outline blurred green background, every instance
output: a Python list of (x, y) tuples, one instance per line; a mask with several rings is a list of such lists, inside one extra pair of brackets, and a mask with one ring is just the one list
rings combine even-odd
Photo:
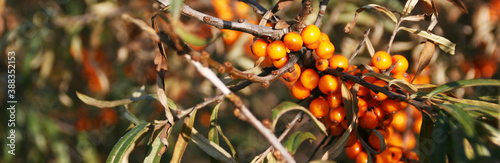
[[(76, 96), (76, 91), (101, 100), (117, 100), (127, 98), (144, 86), (146, 93), (155, 94), (156, 71), (153, 62), (157, 46), (138, 26), (123, 19), (121, 15), (126, 14), (150, 24), (154, 1), (148, 0), (9, 0), (0, 0), (0, 50), (2, 54), (0, 61), (1, 119), (0, 131), (2, 146), (0, 156), (3, 162), (103, 162), (114, 145), (125, 132), (130, 124), (123, 116), (123, 107), (101, 109), (84, 104)], [(449, 39), (457, 44), (456, 55), (452, 56), (439, 50), (424, 75), (430, 83), (439, 84), (463, 79), (482, 78), (492, 78), (499, 79), (498, 66), (500, 59), (500, 0), (463, 0), (469, 11), (468, 15), (447, 1), (437, 0), (439, 8), (439, 24), (433, 32)], [(365, 30), (372, 27), (371, 39), (376, 50), (385, 50), (394, 26), (384, 16), (372, 11), (363, 12), (359, 17), (358, 24), (350, 35), (343, 32), (344, 25), (353, 19), (355, 10), (366, 4), (375, 3), (399, 12), (406, 1), (390, 0), (331, 0), (321, 30), (328, 34), (336, 48), (336, 53), (350, 56), (362, 38)], [(169, 71), (167, 75), (167, 96), (172, 99), (182, 108), (194, 106), (205, 98), (217, 95), (217, 90), (183, 59), (169, 50)], [(221, 107), (219, 123), (239, 153), (242, 162), (247, 162), (270, 146), (261, 135), (248, 124), (233, 116), (232, 105), (226, 102)], [(282, 101), (294, 101), (283, 83), (276, 80), (267, 90), (256, 84), (239, 92), (247, 105), (259, 119), (269, 119), (272, 108)], [(16, 141), (15, 156), (8, 154), (7, 137), (9, 129), (7, 123), (10, 115), (7, 109), (7, 54), (12, 51), (16, 53), (16, 106), (15, 119)], [(216, 60), (223, 61), (228, 60), (241, 70), (253, 66), (253, 59), (246, 49), (248, 41), (244, 44), (226, 45), (220, 39), (205, 48)], [(392, 52), (406, 56), (415, 70), (422, 39), (401, 31), (396, 37)], [(141, 119), (148, 121), (165, 119), (162, 105), (153, 100), (144, 100), (130, 105), (129, 110)], [(207, 39), (217, 36), (218, 30), (186, 17), (181, 17), (185, 30)], [(190, 145), (184, 156), (184, 162), (209, 162), (209, 157), (194, 145)], [(214, 104), (200, 110), (195, 126), (202, 133), (207, 134), (210, 114)], [(498, 88), (476, 89), (468, 88), (455, 90), (457, 97), (467, 97), (479, 94), (498, 94)], [(186, 4), (198, 10), (215, 16), (210, 0), (185, 0)], [(130, 162), (140, 162), (144, 157), (146, 142), (140, 142), (130, 157)], [(293, 20), (300, 5), (292, 5), (277, 14), (285, 20)], [(298, 160), (308, 158), (315, 144), (305, 143), (296, 156)], [(367, 63), (370, 54), (364, 49), (354, 64)], [(402, 24), (419, 29), (424, 29), (429, 22)], [(261, 4), (268, 9), (275, 1), (261, 0)], [(162, 160), (168, 161), (173, 149), (169, 148)], [(250, 10), (248, 17), (259, 20), (257, 15)], [(175, 137), (168, 140), (174, 144)], [(178, 125), (173, 132), (179, 132)], [(316, 9), (318, 1), (313, 1)], [(414, 13), (422, 12), (417, 8)]]

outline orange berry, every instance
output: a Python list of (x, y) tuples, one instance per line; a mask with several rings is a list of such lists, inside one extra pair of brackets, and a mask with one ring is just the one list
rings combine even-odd
[(407, 151), (404, 155), (406, 156), (404, 157), (413, 161), (408, 161), (411, 162), (415, 161), (418, 162), (419, 160), (419, 158), (416, 152), (412, 151)]
[(366, 152), (362, 151), (363, 152), (360, 152), (356, 158), (356, 163), (368, 163), (368, 156)]
[(342, 102), (342, 96), (340, 92), (341, 91), (336, 91), (338, 92), (326, 95), (326, 99), (328, 103), (331, 108), (335, 108), (339, 107)]
[(310, 90), (302, 86), (301, 82), (295, 82), (295, 83), (292, 87), (292, 94), (295, 98), (300, 99), (304, 99), (310, 96)]
[(379, 122), (376, 116), (373, 112), (374, 111), (366, 111), (365, 115), (359, 119), (360, 126), (363, 128), (371, 130), (376, 128)]
[(274, 60), (280, 59), (286, 56), (286, 48), (283, 42), (279, 40), (275, 40), (277, 41), (274, 41), (269, 44), (268, 45), (266, 51), (270, 58)]
[(357, 97), (358, 101), (357, 106), (358, 104), (358, 118), (363, 117), (365, 114), (368, 107), (368, 105), (366, 101), (367, 100), (362, 99), (364, 98)]
[(329, 74), (323, 76), (319, 79), (318, 86), (321, 92), (325, 94), (329, 94), (333, 93), (337, 91), (338, 85), (337, 79), (333, 76)]
[(316, 42), (309, 44), (305, 44), (305, 46), (309, 49), (314, 49), (318, 48), (318, 47), (320, 43), (318, 40), (317, 42)]
[(367, 89), (369, 88), (363, 86), (359, 86), (359, 88), (357, 92), (356, 91), (357, 96), (361, 96), (363, 97), (369, 94), (370, 93), (370, 89)]
[(319, 76), (317, 72), (313, 69), (310, 68), (303, 71), (301, 77), (300, 76), (300, 81), (304, 87), (310, 90), (312, 90), (318, 86), (319, 78)]
[(387, 149), (388, 155), (389, 155), (391, 159), (390, 158), (390, 162), (398, 162), (402, 157), (402, 149), (397, 147), (390, 147)]
[[(390, 135), (388, 141), (388, 145), (390, 146), (399, 147), (403, 147), (403, 143), (402, 139), (401, 134), (400, 134), (396, 132), (395, 132), (391, 134)], [(390, 128), (392, 128), (391, 126)]]
[(288, 56), (286, 56), (282, 58), (277, 60), (273, 60), (272, 63), (276, 68), (282, 68), (288, 61)]
[[(422, 116), (419, 117), (421, 118), (415, 118), (412, 129), (414, 133), (420, 134), (422, 123)], [(419, 113), (420, 115), (422, 114), (420, 113)]]
[(302, 39), (305, 45), (306, 44), (310, 44), (314, 43), (318, 41), (321, 35), (321, 32), (319, 28), (315, 25), (312, 24), (307, 26), (302, 30), (301, 35)]
[(325, 41), (330, 42), (330, 40), (329, 36), (325, 33), (322, 32), (321, 34), (320, 41)]
[(393, 56), (392, 57), (392, 64), (395, 65), (391, 73), (395, 74), (396, 73), (401, 73), (406, 72), (409, 66), (408, 60), (403, 56), (398, 54)]
[(381, 70), (385, 70), (389, 68), (392, 64), (392, 60), (391, 55), (384, 51), (377, 51), (373, 56), (371, 61), (374, 66)]
[(329, 111), (329, 107), (325, 99), (321, 96), (317, 98), (311, 101), (311, 102), (309, 105), (309, 109), (312, 114), (316, 117), (319, 118), (319, 117), (323, 117), (327, 115)]
[(342, 134), (344, 132), (344, 128), (342, 128), (340, 124), (332, 124), (334, 125), (330, 125), (329, 131), (330, 135), (334, 136), (338, 136)]
[(397, 79), (401, 79), (404, 80), (408, 82), (411, 82), (411, 76), (406, 72), (402, 72), (404, 73), (396, 73), (391, 76), (395, 78)]
[[(364, 69), (362, 72), (362, 75), (367, 74), (365, 73), (371, 72), (380, 73), (380, 71), (377, 67), (373, 66), (369, 67), (374, 71), (369, 71), (368, 69)], [(376, 78), (371, 76), (367, 76), (363, 78), (365, 79), (363, 80), (365, 80), (370, 83), (372, 83), (378, 79)]]
[(250, 9), (252, 8), (244, 2), (240, 1), (238, 1), (237, 3), (236, 1), (235, 7), (235, 11), (237, 15), (239, 18), (246, 19), (248, 17)]
[[(368, 141), (371, 147), (372, 147), (377, 150), (381, 148), (381, 144), (380, 140), (374, 132), (371, 132), (369, 135)], [(384, 142), (385, 144), (386, 135), (387, 135), (384, 130), (378, 130), (384, 137)]]
[(345, 129), (349, 128), (348, 127), (347, 122), (348, 124), (347, 120), (344, 119), (341, 123), (341, 126)]
[(358, 141), (356, 141), (352, 146), (345, 148), (345, 152), (348, 157), (353, 160), (357, 159), (356, 158), (363, 150), (362, 144)]
[(241, 32), (232, 30), (224, 29), (219, 30), (222, 32), (222, 37), (225, 44), (226, 45), (232, 45), (235, 41), (236, 43), (236, 41), (241, 34)]
[(337, 124), (343, 120), (344, 120), (346, 112), (344, 107), (342, 106), (340, 106), (336, 108), (331, 108), (329, 113), (330, 119), (333, 122), (331, 123)]
[(402, 132), (406, 131), (408, 122), (407, 114), (405, 110), (400, 110), (393, 114), (393, 120), (391, 124), (394, 128), (396, 130), (400, 132)]
[(413, 150), (415, 147), (417, 142), (415, 141), (417, 141), (415, 135), (412, 133), (408, 133), (410, 134), (405, 134), (403, 139), (404, 145), (403, 144), (405, 151)]
[(315, 66), (317, 70), (322, 71), (326, 70), (328, 67), (328, 65), (329, 63), (327, 59), (318, 58), (320, 59), (316, 59)]
[[(378, 101), (382, 101), (386, 99), (387, 99), (387, 95), (383, 94), (385, 93), (380, 92), (376, 93), (372, 90), (370, 90), (370, 95), (371, 93), (372, 98)], [(386, 86), (388, 84), (384, 81), (382, 80), (378, 80), (372, 83), (377, 86), (382, 87)]]
[(389, 99), (387, 99), (381, 102), (381, 108), (387, 113), (392, 113), (396, 111), (400, 110), (401, 106), (400, 102), (395, 100)]
[(346, 144), (345, 147), (350, 147), (354, 145), (357, 141), (358, 140), (356, 135), (354, 131), (352, 131), (349, 136)]
[(347, 72), (348, 65), (349, 67), (348, 63), (348, 59), (345, 56), (341, 55), (333, 55), (330, 59), (329, 64), (330, 68), (335, 69), (339, 68), (343, 68), (344, 73), (346, 70)]
[(294, 82), (298, 79), (299, 79), (301, 73), (301, 69), (299, 65), (296, 62), (294, 65), (294, 70), (290, 72), (287, 72), (282, 76), (285, 81), (290, 82)]
[(335, 47), (331, 42), (323, 41), (321, 42), (320, 42), (318, 46), (315, 50), (315, 51), (318, 56), (319, 57), (323, 59), (328, 59), (332, 57), (335, 51)]
[(374, 107), (373, 110), (373, 111), (377, 117), (377, 118), (379, 121), (384, 119), (386, 114), (386, 112), (379, 106), (381, 105), (378, 105)]
[(294, 32), (289, 32), (291, 33), (288, 33), (284, 36), (283, 41), (286, 47), (292, 51), (298, 51), (302, 48), (303, 44), (303, 42), (302, 38), (298, 33)]
[(251, 48), (254, 55), (260, 57), (266, 57), (267, 55), (267, 51), (266, 51), (268, 44), (265, 40), (261, 39), (257, 39), (252, 45)]

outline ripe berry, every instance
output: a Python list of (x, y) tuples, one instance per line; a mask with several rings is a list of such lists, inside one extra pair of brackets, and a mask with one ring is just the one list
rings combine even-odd
[(323, 41), (330, 42), (330, 40), (329, 36), (325, 33), (322, 32), (321, 34), (320, 41)]
[(360, 152), (356, 158), (356, 163), (368, 163), (368, 156), (366, 152), (362, 151), (363, 152)]
[(326, 99), (328, 103), (331, 108), (335, 108), (339, 107), (342, 102), (342, 96), (340, 92), (340, 91), (335, 92), (337, 93), (328, 94), (326, 97)]
[(310, 96), (310, 90), (302, 86), (301, 82), (295, 82), (295, 83), (292, 87), (292, 94), (295, 98), (300, 99), (304, 99)]
[(331, 108), (329, 113), (330, 119), (333, 122), (331, 123), (337, 124), (343, 120), (344, 120), (346, 113), (345, 108), (342, 106), (340, 106), (336, 108)]
[(381, 70), (385, 70), (389, 68), (392, 64), (392, 60), (391, 55), (384, 51), (377, 51), (372, 58), (372, 64), (376, 67)]
[(387, 150), (388, 154), (389, 152), (388, 156), (391, 156), (388, 158), (392, 158), (390, 160), (390, 162), (398, 162), (402, 157), (402, 149), (397, 147), (389, 147)]
[(355, 160), (358, 155), (363, 151), (362, 144), (358, 141), (356, 141), (352, 146), (345, 148), (346, 155), (350, 158), (350, 159)]
[(294, 65), (294, 70), (291, 72), (287, 72), (282, 76), (285, 81), (290, 82), (294, 82), (298, 79), (299, 79), (301, 73), (301, 69), (300, 67), (296, 62)]
[(396, 130), (400, 132), (404, 132), (407, 128), (408, 121), (407, 114), (405, 110), (400, 110), (393, 114), (393, 120), (391, 124), (394, 128)]
[(344, 73), (346, 70), (347, 72), (348, 65), (349, 67), (348, 62), (348, 60), (345, 56), (341, 55), (333, 55), (330, 59), (329, 64), (330, 68), (335, 69), (339, 68), (343, 68)]
[(406, 72), (402, 72), (404, 73), (396, 73), (391, 76), (397, 79), (402, 79), (408, 82), (411, 82), (411, 76)]
[(404, 56), (400, 55), (397, 54), (397, 55), (392, 56), (392, 64), (394, 64), (395, 65), (392, 71), (390, 72), (393, 73), (393, 74), (406, 72), (407, 68), (408, 70), (409, 65), (408, 61)]
[(317, 72), (313, 69), (310, 68), (303, 71), (301, 77), (300, 76), (300, 81), (304, 87), (310, 90), (312, 90), (318, 86), (319, 78), (319, 74), (318, 76)]
[(368, 105), (366, 101), (367, 100), (362, 99), (364, 98), (357, 97), (358, 101), (358, 105), (357, 103), (358, 109), (358, 118), (363, 117), (365, 114), (368, 107)]
[(316, 59), (315, 66), (317, 70), (322, 71), (326, 70), (328, 67), (328, 65), (329, 63), (327, 59), (318, 58), (320, 59)]
[(333, 76), (329, 74), (323, 76), (319, 79), (318, 86), (321, 92), (325, 94), (330, 94), (335, 92), (336, 90), (337, 92), (338, 84), (337, 79)]
[(344, 128), (340, 125), (342, 124), (332, 124), (331, 126), (330, 124), (329, 130), (330, 135), (334, 136), (338, 136), (342, 134), (344, 132)]
[(318, 48), (320, 42), (319, 41), (309, 44), (305, 44), (305, 46), (309, 49), (314, 49)]
[(415, 162), (413, 161), (418, 162), (419, 162), (419, 158), (416, 152), (412, 151), (409, 151), (404, 154), (405, 158), (410, 159), (409, 163), (410, 162)]
[(260, 57), (266, 57), (267, 55), (267, 51), (266, 51), (268, 44), (265, 40), (261, 39), (258, 39), (253, 43), (251, 48), (254, 55)]
[(356, 131), (352, 131), (349, 136), (346, 144), (345, 147), (350, 147), (354, 145), (357, 141), (358, 140), (356, 135), (355, 132)]
[(401, 109), (401, 106), (399, 101), (396, 101), (391, 99), (387, 99), (381, 102), (381, 108), (387, 113), (392, 113)]
[(275, 40), (277, 41), (274, 41), (269, 44), (268, 45), (266, 51), (270, 58), (274, 60), (280, 59), (286, 56), (286, 48), (283, 42), (279, 40)]
[[(382, 101), (386, 99), (387, 99), (387, 95), (383, 94), (385, 93), (380, 92), (376, 93), (372, 90), (370, 90), (370, 94), (372, 95), (372, 98), (378, 101)], [(373, 84), (380, 87), (383, 87), (388, 84), (386, 82), (381, 80), (376, 80), (378, 81), (373, 82)]]
[(288, 61), (288, 56), (286, 56), (277, 60), (273, 60), (272, 63), (276, 68), (280, 68), (284, 66), (285, 66), (285, 65)]
[(335, 47), (334, 46), (331, 42), (323, 41), (321, 42), (320, 42), (318, 46), (315, 50), (315, 51), (318, 56), (319, 57), (323, 59), (328, 59), (332, 57), (335, 51)]
[[(374, 132), (371, 132), (369, 135), (368, 141), (371, 147), (372, 147), (377, 150), (381, 148), (381, 144), (380, 140)], [(384, 142), (385, 144), (385, 140), (387, 136), (387, 135), (384, 130), (378, 130), (384, 137)]]
[(310, 44), (314, 43), (318, 41), (321, 35), (321, 32), (319, 28), (315, 25), (308, 25), (302, 30), (301, 35), (302, 39), (305, 45), (306, 44)]
[(286, 47), (292, 51), (298, 51), (302, 48), (303, 44), (303, 42), (302, 38), (298, 33), (294, 32), (290, 32), (284, 36), (283, 41)]
[(359, 119), (360, 126), (363, 128), (371, 130), (376, 128), (379, 122), (375, 114), (371, 111), (366, 111), (365, 115)]
[(327, 115), (329, 111), (329, 107), (325, 99), (321, 96), (317, 98), (311, 101), (311, 102), (309, 105), (309, 109), (312, 114), (317, 118), (322, 117)]
[(403, 139), (404, 145), (403, 144), (405, 151), (413, 150), (414, 149), (416, 145), (416, 140), (417, 142), (415, 135), (411, 132), (407, 134), (405, 134)]

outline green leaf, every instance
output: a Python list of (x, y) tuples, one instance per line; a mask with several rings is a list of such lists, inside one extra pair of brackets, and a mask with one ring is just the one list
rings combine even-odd
[(181, 131), (179, 134), (176, 144), (174, 148), (174, 153), (173, 153), (171, 162), (181, 162), (182, 158), (188, 144), (188, 142), (191, 138), (192, 129), (195, 121), (197, 111), (199, 110), (195, 109), (191, 115), (191, 117), (185, 117), (184, 119), (184, 123)]
[(363, 78), (367, 76), (375, 77), (376, 78), (384, 81), (387, 82), (389, 87), (393, 85), (403, 90), (407, 91), (411, 93), (416, 93), (418, 90), (419, 89), (412, 84), (406, 81), (401, 79), (397, 79), (390, 76), (385, 75), (380, 73), (372, 72), (367, 72), (369, 73), (365, 73), (362, 77)]
[(312, 133), (308, 132), (304, 132), (298, 131), (289, 136), (287, 140), (284, 144), (284, 145), (288, 151), (290, 151), (293, 155), (296, 152), (300, 144), (306, 140), (310, 139), (315, 140), (316, 140), (316, 138)]
[[(364, 149), (373, 154), (379, 154), (385, 150), (386, 148), (385, 139), (384, 141), (384, 136), (377, 130), (372, 130), (372, 131), (377, 137), (381, 143), (381, 147), (379, 151), (378, 151), (373, 148), (363, 139), (359, 139), (360, 143), (362, 144), (363, 148)], [(357, 129), (356, 130), (357, 137), (361, 137), (358, 134)]]
[(461, 124), (462, 129), (468, 139), (474, 137), (475, 133), (474, 125), (474, 121), (465, 111), (461, 109), (456, 106), (449, 104), (439, 104), (438, 106), (447, 112), (456, 120)]
[[(179, 35), (181, 39), (187, 43), (191, 44), (192, 45), (199, 46), (203, 46), (207, 44), (208, 43), (207, 39), (204, 39), (197, 36), (191, 33), (186, 31), (181, 27), (179, 26), (175, 26), (174, 29), (175, 33)], [(178, 0), (174, 0), (176, 1)]]
[[(161, 159), (162, 155), (159, 154), (159, 153), (164, 146), (161, 142), (160, 139), (160, 134), (158, 134), (153, 142), (150, 146), (149, 148), (151, 149), (148, 153), (144, 160), (144, 163), (159, 163)], [(160, 133), (163, 132), (163, 128), (160, 132)]]
[(174, 19), (174, 21), (178, 21), (183, 5), (184, 0), (170, 0), (171, 4), (170, 2), (170, 8), (172, 15)]
[(114, 146), (108, 157), (106, 162), (109, 163), (115, 163), (128, 162), (128, 159), (129, 155), (135, 147), (136, 141), (138, 141), (148, 130), (149, 132), (149, 127), (147, 127), (151, 124), (147, 122), (143, 122), (135, 127), (124, 135), (119, 140)]
[(487, 108), (485, 109), (490, 109), (492, 108), (496, 113), (496, 109), (494, 108), (500, 108), (500, 105), (492, 103), (482, 101), (467, 99), (460, 99), (443, 95), (438, 95), (433, 97), (436, 99), (442, 99), (447, 100), (453, 102), (470, 105), (474, 106), (485, 107)]
[[(461, 131), (461, 129), (458, 125), (453, 122), (455, 121), (449, 121), (450, 131), (450, 132), (454, 134), (449, 134), (451, 138), (450, 143), (448, 143), (449, 148), (448, 148), (450, 155), (453, 159), (454, 162), (459, 162), (457, 163), (464, 162), (468, 162), (469, 159), (466, 156), (464, 143), (464, 139), (465, 139)], [(467, 154), (468, 156), (473, 158), (474, 152), (473, 153), (471, 149)]]
[(127, 99), (126, 99), (111, 101), (98, 100), (81, 93), (77, 91), (76, 93), (78, 98), (83, 102), (89, 105), (95, 106), (101, 108), (106, 108), (119, 106), (129, 104), (138, 101), (146, 99), (154, 99), (156, 100), (153, 96), (149, 95), (143, 95), (139, 97), (131, 97)]
[(419, 146), (420, 144), (421, 143), (428, 143), (427, 149), (423, 148), (420, 148), (420, 152), (428, 153), (431, 152), (430, 155), (432, 157), (424, 157), (420, 156), (421, 159), (425, 159), (426, 161), (424, 162), (447, 162), (446, 157), (447, 145), (449, 142), (449, 130), (448, 121), (449, 121), (446, 115), (441, 111), (437, 115), (436, 120), (435, 127), (431, 133), (432, 137), (431, 139), (427, 139), (427, 141), (426, 142), (419, 142)]
[(481, 122), (477, 122), (476, 125), (475, 124), (479, 136), (481, 137), (485, 137), (488, 141), (496, 145), (496, 146), (500, 146), (500, 130), (499, 132), (498, 128), (495, 128), (486, 123)]
[(192, 134), (191, 141), (194, 143), (207, 154), (216, 159), (222, 162), (238, 162), (233, 158), (232, 158), (230, 154), (221, 147), (218, 145), (210, 141), (202, 135), (194, 128), (192, 128)]
[(272, 115), (273, 121), (272, 126), (272, 130), (275, 130), (275, 127), (280, 117), (284, 114), (290, 111), (296, 111), (296, 110), (305, 112), (311, 119), (321, 131), (323, 134), (327, 135), (327, 133), (326, 128), (322, 122), (318, 121), (316, 117), (307, 109), (295, 103), (287, 101), (283, 102), (274, 108), (273, 107)]
[(441, 48), (444, 52), (449, 53), (452, 55), (456, 54), (455, 53), (455, 50), (456, 44), (453, 43), (447, 39), (441, 36), (436, 35), (432, 33), (424, 31), (418, 29), (414, 29), (400, 26), (399, 29), (421, 36), (429, 40), (431, 40)]
[(428, 98), (430, 99), (437, 94), (454, 89), (455, 88), (461, 87), (480, 86), (500, 86), (500, 80), (492, 79), (472, 79), (468, 80), (463, 80), (447, 83), (435, 89), (430, 93), (429, 92)]
[(210, 125), (208, 134), (208, 138), (210, 141), (215, 143), (219, 145), (219, 137), (218, 132), (216, 127), (217, 123), (218, 113), (219, 108), (222, 103), (218, 103), (214, 108), (211, 114), (210, 121)]

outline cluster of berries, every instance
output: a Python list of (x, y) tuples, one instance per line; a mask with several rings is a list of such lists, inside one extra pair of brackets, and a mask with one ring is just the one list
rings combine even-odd
[[(340, 136), (347, 128), (346, 111), (344, 107), (340, 88), (341, 82), (340, 78), (324, 72), (329, 67), (354, 75), (363, 75), (369, 72), (391, 71), (392, 77), (410, 82), (411, 76), (406, 72), (408, 68), (408, 60), (402, 55), (391, 55), (383, 51), (375, 53), (369, 65), (361, 69), (354, 65), (349, 65), (347, 58), (341, 55), (334, 55), (335, 47), (326, 34), (321, 32), (317, 26), (309, 24), (300, 34), (292, 32), (285, 35), (282, 40), (269, 41), (262, 39), (256, 39), (251, 48), (254, 55), (260, 57), (270, 57), (274, 66), (278, 68), (283, 67), (288, 60), (288, 53), (300, 50), (304, 46), (308, 49), (313, 50), (313, 54), (316, 60), (313, 67), (302, 67), (296, 63), (293, 69), (281, 76), (291, 87), (291, 94), (298, 99), (305, 99), (311, 97), (312, 91), (315, 98), (309, 103), (309, 109), (312, 114), (323, 122), (332, 136)], [(418, 161), (418, 155), (413, 151), (416, 143), (415, 134), (419, 134), (422, 118), (420, 111), (405, 102), (390, 99), (384, 94), (380, 92), (375, 92), (359, 84), (356, 94), (359, 109), (358, 116), (359, 133), (351, 133), (345, 149), (347, 156), (357, 162), (364, 162), (368, 160), (368, 155), (364, 151), (359, 139), (366, 140), (373, 149), (380, 150), (381, 146), (380, 140), (373, 131), (376, 130), (383, 135), (387, 148), (375, 157), (376, 162), (398, 162), (402, 160)], [(381, 87), (387, 86), (387, 82), (369, 76), (363, 78), (368, 82)], [(354, 82), (346, 81), (348, 88), (355, 86)], [(411, 130), (407, 130), (409, 125), (413, 125)]]

